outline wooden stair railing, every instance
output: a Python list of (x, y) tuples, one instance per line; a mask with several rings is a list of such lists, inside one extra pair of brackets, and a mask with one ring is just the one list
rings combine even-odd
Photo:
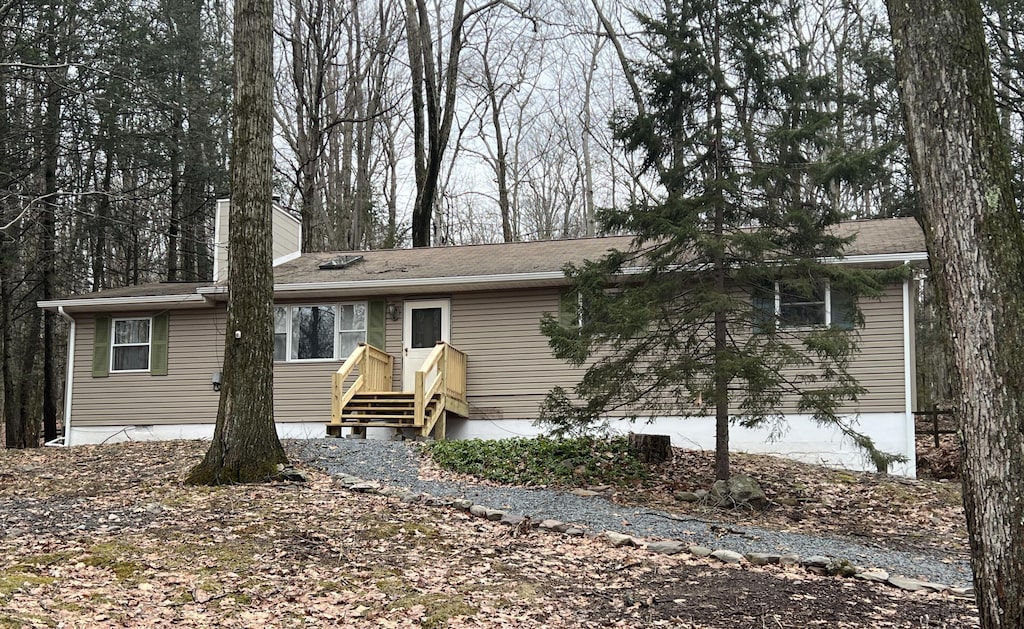
[[(332, 412), (331, 425), (341, 424), (342, 411), (358, 392), (379, 392), (392, 391), (393, 356), (371, 345), (361, 343), (332, 377)], [(343, 390), (344, 383), (358, 367), (359, 375), (347, 390)]]
[[(466, 391), (466, 370), (468, 359), (465, 353), (442, 341), (438, 343), (427, 358), (416, 372), (414, 381), (415, 417), (415, 426), (420, 428), (421, 436), (427, 437), (437, 426), (439, 439), (444, 439), (446, 412), (451, 411), (462, 416), (468, 416), (468, 405)], [(436, 405), (428, 417), (426, 412), (427, 406), (436, 400)]]
[[(362, 343), (332, 377), (332, 415), (327, 434), (341, 436), (341, 427), (348, 426), (358, 433), (365, 434), (365, 427), (415, 428), (424, 438), (433, 432), (438, 440), (444, 440), (447, 412), (452, 412), (464, 417), (469, 415), (466, 388), (467, 354), (441, 341), (435, 347), (415, 374), (415, 391), (405, 393), (392, 391), (393, 357), (380, 349)], [(358, 370), (359, 374), (348, 388), (344, 388), (346, 382)]]

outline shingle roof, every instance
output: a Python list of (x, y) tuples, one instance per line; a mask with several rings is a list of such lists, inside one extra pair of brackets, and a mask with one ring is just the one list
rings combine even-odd
[(212, 282), (191, 283), (181, 282), (161, 282), (132, 286), (107, 289), (100, 291), (76, 295), (74, 299), (140, 298), (162, 296), (185, 296), (195, 294), (199, 288), (213, 286)]
[(926, 248), (923, 230), (914, 218), (890, 218), (843, 222), (836, 226), (836, 233), (841, 236), (857, 236), (844, 253), (844, 256), (897, 254), (904, 253), (926, 253)]
[(598, 259), (614, 248), (624, 249), (629, 246), (632, 237), (609, 237), (550, 241), (539, 241), (445, 247), (349, 252), (364, 257), (361, 261), (341, 269), (320, 270), (319, 266), (338, 257), (339, 253), (309, 253), (275, 268), (275, 284), (340, 281), (351, 282), (360, 281), (493, 276), (550, 272), (557, 273), (569, 262), (581, 263), (586, 259)]
[[(580, 264), (586, 259), (598, 259), (612, 249), (627, 250), (631, 244), (632, 236), (473, 245), (468, 246), (347, 252), (309, 253), (275, 268), (275, 284), (376, 281), (380, 280), (473, 277), (558, 272), (569, 262)], [(847, 222), (836, 227), (841, 236), (857, 234), (857, 238), (847, 250), (846, 255), (874, 255), (919, 252), (925, 251), (922, 230), (912, 218)], [(344, 268), (320, 270), (320, 266), (342, 255), (361, 255), (363, 259)]]
[[(385, 286), (400, 287), (404, 281), (420, 287), (429, 286), (432, 280), (450, 287), (458, 284), (480, 287), (491, 281), (497, 287), (500, 281), (542, 279), (547, 282), (557, 281), (565, 264), (599, 258), (612, 249), (627, 250), (633, 238), (629, 236), (474, 245), (469, 246), (317, 253), (305, 254), (274, 269), (275, 285), (281, 290), (316, 285), (319, 290), (327, 290), (331, 284), (344, 285), (351, 290), (365, 283), (366, 287), (373, 285), (379, 293)], [(923, 231), (911, 217), (847, 222), (836, 226), (836, 232), (841, 236), (856, 235), (856, 240), (846, 249), (845, 256), (890, 256), (897, 259), (901, 254), (914, 254), (919, 260), (925, 252)], [(77, 296), (73, 299), (137, 298), (185, 296), (195, 294), (197, 289), (215, 286), (211, 283), (159, 283), (110, 290)], [(320, 265), (331, 261), (343, 255), (359, 255), (362, 259), (343, 268), (321, 269)], [(44, 305), (60, 305), (61, 299)]]

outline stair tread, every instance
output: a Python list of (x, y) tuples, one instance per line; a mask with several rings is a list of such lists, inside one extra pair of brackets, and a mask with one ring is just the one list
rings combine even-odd
[(391, 415), (370, 414), (366, 415), (342, 415), (342, 421), (364, 421), (387, 420), (401, 420), (414, 421), (415, 418), (411, 415)]
[(344, 422), (340, 424), (328, 424), (329, 426), (344, 427), (383, 427), (406, 428), (412, 428), (416, 427), (413, 423), (408, 423), (381, 421), (366, 421), (364, 422)]
[(362, 391), (353, 395), (353, 400), (356, 397), (411, 397), (417, 393), (398, 391)]

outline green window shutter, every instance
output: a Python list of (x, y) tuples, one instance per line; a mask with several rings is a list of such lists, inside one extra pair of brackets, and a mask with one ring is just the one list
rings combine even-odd
[(846, 330), (852, 330), (855, 326), (856, 311), (855, 300), (851, 294), (847, 291), (833, 288), (831, 291), (831, 324), (835, 327)]
[(366, 343), (383, 351), (386, 351), (386, 318), (385, 314), (386, 310), (386, 304), (384, 299), (370, 299), (367, 305), (367, 320)]
[(168, 375), (168, 349), (169, 327), (169, 313), (165, 312), (154, 316), (152, 320), (151, 341), (150, 374), (160, 376)]
[(755, 289), (752, 295), (752, 332), (756, 334), (768, 331), (774, 327), (775, 319), (775, 293), (774, 282), (769, 282)]
[(574, 328), (579, 326), (579, 301), (578, 292), (573, 290), (568, 290), (560, 293), (559, 306), (559, 314), (558, 319), (561, 326), (567, 328)]
[(106, 377), (109, 375), (111, 343), (111, 317), (103, 315), (97, 315), (94, 320), (94, 340), (92, 374), (93, 377)]

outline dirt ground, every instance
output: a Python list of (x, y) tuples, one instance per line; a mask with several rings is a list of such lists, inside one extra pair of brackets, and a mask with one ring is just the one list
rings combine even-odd
[[(575, 538), (479, 520), (462, 511), (347, 491), (330, 478), (311, 470), (309, 482), (206, 488), (184, 487), (180, 480), (206, 449), (200, 442), (173, 442), (0, 452), (0, 627), (521, 627), (672, 627), (689, 628), (908, 627), (975, 627), (978, 619), (972, 603), (944, 594), (908, 593), (877, 584), (812, 575), (798, 568), (726, 567), (711, 561), (611, 547), (600, 538)], [(905, 483), (844, 473), (827, 481), (832, 472), (751, 458), (737, 467), (767, 465), (761, 480), (778, 504), (759, 523), (801, 530), (859, 522), (864, 536), (882, 535), (887, 543), (962, 548), (955, 513), (941, 483)], [(698, 487), (699, 461), (681, 455), (639, 499), (677, 507), (670, 493), (691, 483)], [(884, 509), (886, 515), (865, 519), (865, 509)], [(908, 496), (922, 497), (915, 512), (907, 508)]]

